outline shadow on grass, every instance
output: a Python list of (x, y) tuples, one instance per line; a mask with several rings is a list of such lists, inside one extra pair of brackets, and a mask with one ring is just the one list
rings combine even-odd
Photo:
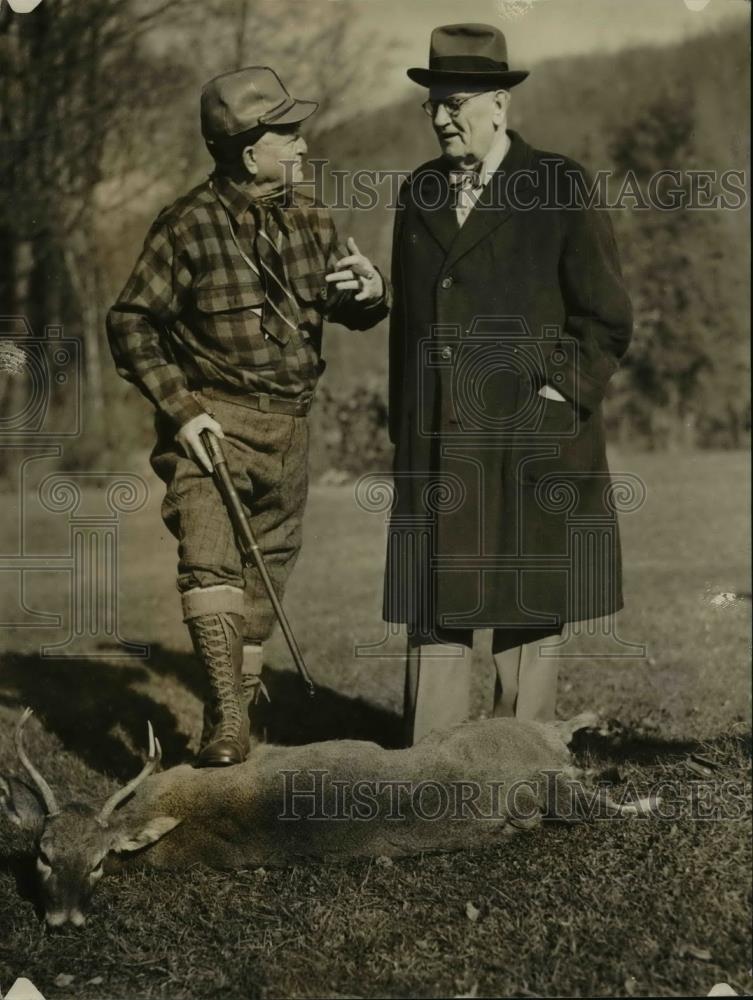
[(726, 757), (733, 745), (741, 757), (749, 757), (751, 752), (751, 735), (747, 733), (734, 736), (728, 733), (702, 740), (664, 739), (660, 734), (648, 733), (620, 727), (618, 731), (604, 735), (592, 730), (582, 730), (574, 735), (569, 748), (576, 754), (588, 754), (601, 759), (608, 759), (617, 763), (653, 764), (670, 759), (684, 759), (690, 754), (713, 754), (717, 752)]
[[(318, 686), (316, 695), (311, 699), (296, 671), (272, 671), (265, 669), (262, 676), (271, 700), (268, 704), (263, 699), (252, 715), (256, 732), (261, 735), (265, 728), (268, 742), (289, 745), (298, 745), (332, 739), (357, 739), (374, 741), (387, 748), (401, 747), (401, 720), (397, 715), (363, 700), (351, 698), (329, 688)], [(195, 656), (152, 644), (149, 666), (151, 670), (164, 676), (169, 675), (203, 700), (206, 681), (203, 669)]]
[(15, 853), (0, 859), (0, 874), (8, 875), (13, 879), (17, 896), (23, 901), (30, 903), (34, 909), (37, 918), (41, 920), (44, 914), (44, 909), (40, 895), (34, 860), (34, 852), (30, 844), (28, 853)]
[(353, 739), (373, 741), (386, 748), (402, 747), (401, 720), (398, 715), (359, 698), (351, 698), (326, 687), (318, 686), (314, 697), (310, 697), (297, 673), (290, 671), (274, 671), (262, 675), (271, 699), (268, 703), (262, 699), (256, 709), (257, 725), (266, 728), (268, 742), (290, 745), (296, 745), (333, 739)]
[[(150, 680), (147, 666), (88, 659), (51, 660), (38, 655), (18, 653), (5, 656), (0, 676), (0, 703), (13, 707), (30, 706), (48, 731), (55, 734), (67, 750), (76, 754), (93, 770), (111, 775), (121, 780), (129, 778), (142, 766), (147, 736), (147, 722), (151, 721), (163, 747), (163, 757), (167, 766), (185, 757), (188, 743), (186, 735), (178, 731), (176, 719), (169, 708), (136, 689), (136, 685)], [(132, 745), (132, 750), (115, 730), (120, 730)]]
[[(143, 765), (147, 721), (151, 721), (163, 749), (163, 764), (166, 768), (189, 759), (187, 735), (179, 731), (176, 718), (168, 707), (137, 688), (155, 676), (172, 677), (202, 700), (206, 682), (204, 672), (192, 654), (178, 652), (153, 645), (149, 660), (139, 664), (90, 659), (51, 660), (35, 654), (11, 654), (4, 658), (0, 678), (0, 703), (14, 709), (29, 705), (49, 732), (57, 736), (66, 750), (79, 756), (91, 769), (122, 781), (130, 778)], [(264, 677), (272, 702), (261, 704), (252, 716), (259, 735), (266, 729), (267, 741), (289, 745), (344, 738), (372, 740), (386, 747), (400, 746), (400, 720), (396, 715), (359, 699), (353, 699), (321, 686), (312, 700), (294, 672), (265, 672)]]
[(192, 652), (183, 652), (163, 646), (161, 643), (150, 643), (150, 660), (146, 661), (150, 670), (159, 676), (171, 677), (183, 686), (200, 700), (204, 699), (207, 685), (206, 670)]

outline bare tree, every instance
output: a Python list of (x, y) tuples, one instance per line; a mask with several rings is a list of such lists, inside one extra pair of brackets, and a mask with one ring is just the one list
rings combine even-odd
[(293, 94), (319, 101), (319, 110), (308, 130), (312, 136), (326, 130), (337, 121), (353, 117), (367, 99), (384, 65), (370, 47), (370, 39), (359, 32), (352, 6), (344, 4), (305, 4), (298, 0), (283, 0), (261, 4), (256, 0), (209, 0), (186, 21), (197, 74), (202, 82), (214, 75), (247, 65), (268, 65), (276, 68)]
[[(49, 0), (30, 14), (15, 17), (4, 4), (0, 21), (0, 181), (5, 195), (0, 206), (0, 246), (5, 264), (0, 285), (0, 312), (26, 315), (36, 336), (40, 336), (45, 325), (62, 323), (82, 341), (88, 392), (86, 397), (94, 417), (101, 417), (103, 406), (100, 341), (102, 322), (99, 288), (101, 275), (96, 233), (96, 192), (105, 175), (105, 156), (110, 140), (134, 110), (148, 111), (169, 87), (164, 65), (151, 60), (143, 45), (147, 33), (156, 29), (168, 14), (190, 5), (190, 0), (168, 0), (148, 8), (131, 0)], [(5, 408), (14, 406), (13, 393), (6, 393)], [(98, 418), (89, 427), (102, 426)]]
[[(102, 417), (109, 371), (102, 364), (105, 300), (113, 293), (111, 256), (127, 213), (152, 214), (211, 166), (199, 130), (197, 97), (201, 84), (214, 75), (248, 64), (274, 65), (294, 94), (318, 100), (321, 108), (306, 130), (310, 140), (362, 105), (380, 67), (366, 55), (345, 5), (316, 5), (316, 16), (299, 0), (277, 0), (274, 4), (241, 0), (47, 0), (32, 13), (19, 17), (0, 4), (0, 182), (5, 196), (0, 207), (0, 313), (26, 315), (37, 337), (48, 324), (64, 324), (66, 332), (82, 339), (87, 385), (87, 433), (94, 436), (109, 425)], [(0, 413), (7, 413), (14, 404), (12, 392), (0, 400)], [(53, 404), (67, 405), (62, 394)]]

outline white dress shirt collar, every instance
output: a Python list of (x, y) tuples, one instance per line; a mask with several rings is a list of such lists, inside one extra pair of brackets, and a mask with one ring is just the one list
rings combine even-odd
[[(482, 189), (486, 185), (493, 174), (500, 166), (510, 146), (510, 140), (505, 131), (501, 130), (495, 137), (488, 152), (481, 162), (480, 167), (467, 173), (473, 175), (478, 179), (472, 187), (461, 187), (457, 192), (457, 198), (455, 210), (458, 224), (462, 226), (476, 202)], [(458, 175), (461, 171), (453, 171), (450, 175)]]

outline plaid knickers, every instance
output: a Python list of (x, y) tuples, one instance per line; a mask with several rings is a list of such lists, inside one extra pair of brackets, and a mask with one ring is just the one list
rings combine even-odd
[[(302, 521), (308, 490), (308, 426), (306, 417), (259, 411), (238, 402), (208, 396), (197, 390), (193, 397), (221, 424), (225, 437), (222, 443), (232, 481), (242, 502), (276, 590), (280, 599), (299, 553), (302, 540)], [(244, 589), (244, 641), (257, 643), (269, 638), (276, 618), (259, 573), (253, 565), (243, 567), (230, 518), (215, 482), (193, 459), (186, 457), (174, 439), (175, 425), (158, 411), (154, 422), (158, 439), (149, 459), (153, 469), (167, 487), (161, 510), (164, 523), (178, 540), (178, 592), (223, 585)]]

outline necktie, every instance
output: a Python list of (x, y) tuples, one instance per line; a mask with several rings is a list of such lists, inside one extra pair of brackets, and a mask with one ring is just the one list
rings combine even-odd
[(450, 171), (450, 184), (454, 189), (468, 191), (483, 187), (479, 170), (468, 170), (466, 171)]
[(450, 186), (454, 194), (454, 208), (459, 227), (463, 225), (475, 203), (477, 194), (484, 186), (481, 178), (480, 169), (460, 171), (451, 171), (449, 177)]
[(251, 209), (255, 224), (255, 248), (259, 271), (265, 294), (261, 325), (264, 333), (284, 345), (289, 340), (290, 334), (298, 329), (299, 314), (298, 305), (288, 284), (280, 244), (284, 234), (288, 232), (282, 210), (284, 202), (278, 194), (272, 197), (251, 202)]

